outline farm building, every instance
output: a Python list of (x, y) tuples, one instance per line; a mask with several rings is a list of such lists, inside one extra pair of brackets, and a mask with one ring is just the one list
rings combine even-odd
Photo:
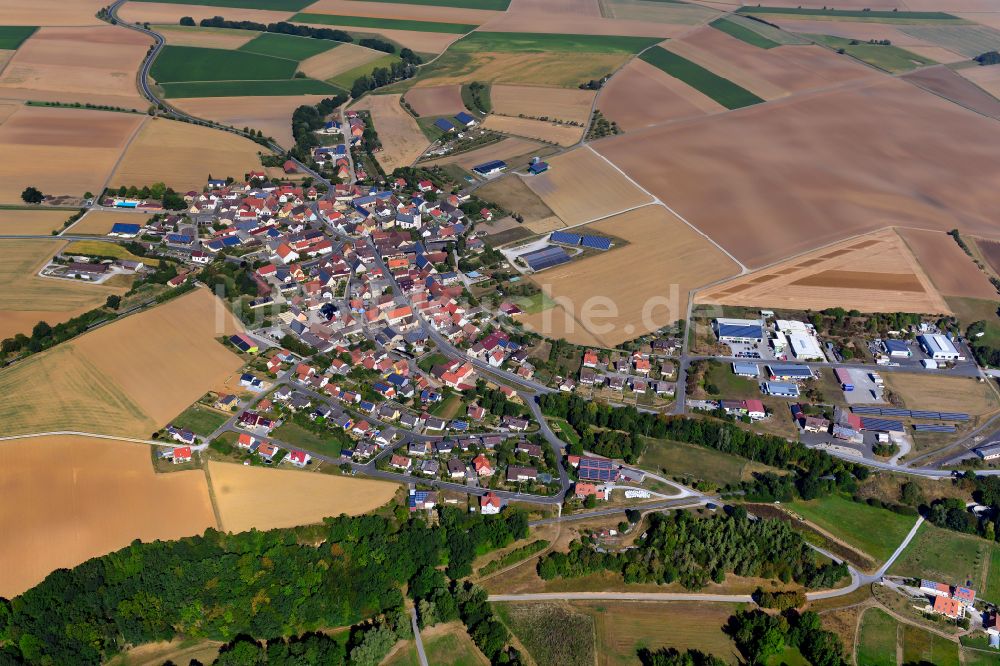
[(477, 174), (484, 177), (498, 174), (507, 168), (507, 164), (501, 160), (493, 160), (491, 161), (474, 166), (472, 170)]
[(532, 271), (538, 271), (570, 261), (571, 257), (560, 247), (548, 246), (539, 250), (524, 254), (520, 257)]
[(755, 320), (724, 318), (720, 318), (713, 321), (713, 328), (720, 342), (727, 343), (761, 343), (764, 337), (763, 324), (760, 320)]
[(549, 167), (548, 163), (543, 161), (538, 161), (532, 163), (528, 168), (529, 173), (532, 175), (538, 175), (547, 171)]
[(799, 397), (799, 388), (796, 384), (789, 382), (768, 381), (764, 383), (762, 387), (765, 394), (773, 396), (784, 397)]
[(756, 378), (759, 374), (758, 364), (746, 362), (734, 362), (732, 365), (734, 374), (738, 376)]
[(569, 232), (555, 231), (550, 234), (549, 241), (554, 243), (558, 243), (568, 245), (575, 246), (579, 245), (582, 238), (579, 234)]
[(108, 235), (124, 238), (133, 238), (139, 234), (141, 228), (140, 224), (119, 223), (115, 223)]
[(615, 465), (612, 461), (604, 459), (584, 457), (580, 460), (577, 470), (579, 479), (589, 481), (600, 481), (604, 482), (618, 480), (619, 473)]
[(948, 337), (940, 334), (924, 334), (917, 338), (925, 352), (934, 360), (952, 361), (961, 359), (961, 355)]
[(239, 349), (244, 352), (252, 354), (257, 352), (259, 348), (256, 342), (244, 334), (238, 333), (230, 337), (229, 342)]
[(994, 460), (1000, 458), (1000, 443), (996, 444), (991, 444), (976, 448), (974, 451), (982, 460)]
[(610, 249), (612, 244), (610, 239), (605, 237), (584, 235), (581, 239), (580, 244), (582, 247), (604, 251)]
[(890, 357), (899, 358), (909, 358), (912, 356), (912, 352), (907, 342), (902, 340), (887, 340), (882, 344), (886, 352)]
[(477, 122), (475, 118), (471, 115), (465, 112), (460, 112), (454, 116), (455, 120), (462, 125), (466, 127), (470, 127), (474, 126)]
[(768, 374), (772, 380), (790, 380), (799, 381), (813, 379), (813, 374), (810, 368), (804, 365), (784, 364), (773, 363), (767, 366)]
[(446, 133), (452, 132), (455, 130), (455, 126), (447, 120), (442, 118), (435, 121), (433, 125), (440, 130)]

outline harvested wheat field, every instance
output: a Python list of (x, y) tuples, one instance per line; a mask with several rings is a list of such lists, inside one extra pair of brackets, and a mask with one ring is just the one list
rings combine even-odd
[(456, 6), (452, 7), (425, 3), (406, 3), (357, 0), (319, 0), (302, 11), (310, 13), (324, 13), (342, 16), (353, 16), (452, 23), (481, 24), (495, 17), (500, 16), (502, 12)]
[(605, 18), (610, 18), (635, 21), (665, 23), (677, 25), (699, 25), (707, 23), (719, 15), (717, 11), (709, 8), (693, 4), (678, 2), (662, 2), (646, 0), (600, 0), (601, 11)]
[(156, 30), (161, 33), (169, 45), (190, 46), (208, 48), (237, 49), (252, 40), (257, 35), (254, 31), (220, 28), (206, 28), (175, 25), (157, 25)]
[(272, 137), (280, 146), (293, 146), (294, 142), (291, 132), (291, 117), (294, 110), (300, 105), (314, 105), (326, 97), (322, 95), (300, 95), (296, 96), (234, 97), (213, 97), (172, 99), (171, 104), (194, 116), (215, 121), (241, 129), (245, 127), (262, 131), (265, 136)]
[(335, 48), (305, 59), (299, 63), (299, 70), (309, 77), (321, 80), (328, 80), (344, 72), (350, 71), (367, 63), (385, 56), (384, 53), (353, 44), (341, 44)]
[(75, 436), (46, 436), (0, 442), (0, 492), (8, 506), (17, 508), (0, 513), (0, 533), (7, 536), (0, 541), (0, 596), (11, 598), (40, 582), (54, 569), (76, 566), (86, 560), (125, 547), (134, 540), (176, 539), (201, 533), (215, 523), (204, 474), (200, 470), (158, 474), (152, 469), (149, 446), (115, 440)]
[(0, 25), (22, 26), (27, 25), (40, 26), (67, 26), (106, 25), (96, 16), (97, 10), (108, 5), (105, 0), (4, 0), (0, 18)]
[(0, 436), (44, 431), (71, 430), (126, 436), (147, 437), (239, 369), (243, 361), (215, 339), (238, 329), (238, 324), (217, 298), (202, 288), (172, 301), (98, 329), (0, 371), (0, 391), (8, 397), (0, 406)]
[(1000, 98), (1000, 66), (980, 66), (961, 69), (957, 73), (978, 86), (993, 96)]
[(962, 250), (951, 236), (941, 231), (932, 231), (906, 228), (897, 230), (912, 252), (920, 266), (925, 270), (940, 293), (946, 296), (954, 296), (993, 299), (997, 299), (997, 291), (970, 257)]
[(525, 179), (525, 183), (570, 227), (621, 212), (651, 202), (652, 198), (637, 187), (610, 163), (586, 146), (548, 159), (551, 168), (545, 173)]
[(287, 20), (295, 13), (290, 11), (273, 11), (242, 8), (235, 10), (231, 9), (227, 12), (225, 7), (213, 6), (207, 4), (176, 4), (172, 2), (159, 3), (141, 2), (126, 2), (118, 11), (119, 18), (126, 22), (147, 22), (153, 24), (165, 24), (178, 25), (181, 17), (190, 16), (197, 23), (204, 19), (222, 15), (227, 18), (257, 22), (265, 24)]
[[(426, 68), (426, 78), (421, 78), (415, 85), (419, 87), (459, 84), (474, 81), (563, 87), (576, 89), (580, 83), (605, 76), (617, 70), (629, 59), (628, 55), (620, 53), (589, 53), (583, 54), (558, 52), (538, 53), (494, 52), (458, 53), (459, 62), (447, 67), (434, 63)], [(445, 54), (439, 62), (444, 62), (451, 54)]]
[(84, 110), (23, 106), (0, 125), (0, 154), (18, 158), (0, 161), (0, 202), (21, 202), (20, 195), (26, 186), (35, 186), (47, 195), (81, 196), (87, 191), (100, 192), (118, 157), (147, 116)]
[(54, 230), (61, 230), (65, 221), (70, 217), (73, 211), (57, 210), (6, 210), (0, 209), (0, 235), (45, 235)]
[[(301, 24), (317, 28), (328, 28), (339, 29), (351, 32), (362, 31), (366, 34), (374, 34), (383, 37), (404, 47), (409, 48), (416, 52), (437, 54), (446, 50), (454, 42), (463, 36), (459, 34), (442, 32), (430, 32), (369, 27), (359, 28), (355, 26), (324, 23), (310, 23), (304, 20)], [(386, 6), (395, 6), (390, 3)], [(297, 20), (296, 25), (301, 23)]]
[[(906, 83), (890, 79), (874, 85), (800, 96), (704, 119), (687, 120), (594, 142), (592, 146), (750, 267), (759, 267), (839, 240), (893, 225), (943, 230), (959, 227), (962, 231), (991, 238), (1000, 238), (994, 215), (1000, 201), (1000, 174), (992, 166), (1000, 149), (1000, 135), (995, 122)], [(904, 171), (895, 167), (902, 162), (909, 166)]]
[[(45, 263), (65, 246), (65, 242), (58, 240), (8, 240), (0, 240), (0, 295), (0, 340), (21, 333), (29, 334), (33, 326), (42, 320), (51, 325), (61, 323), (103, 304), (110, 294), (123, 294), (128, 288), (123, 285), (113, 286), (88, 284), (80, 282), (41, 277), (36, 274)], [(0, 211), (2, 219), (21, 211)], [(58, 216), (65, 220), (67, 213), (59, 210)], [(57, 216), (45, 211), (49, 219), (54, 221)]]
[(136, 73), (152, 40), (141, 33), (108, 25), (87, 27), (41, 27), (18, 50), (0, 76), (0, 96), (17, 99), (104, 104), (144, 110), (148, 104), (137, 90)]
[(370, 111), (375, 129), (382, 144), (382, 150), (374, 155), (387, 174), (399, 167), (411, 166), (430, 144), (411, 115), (403, 109), (400, 103), (401, 95), (369, 95), (351, 108)]
[(904, 75), (904, 79), (967, 108), (987, 116), (1000, 119), (1000, 100), (987, 93), (976, 85), (945, 66), (934, 66)]
[(725, 111), (725, 107), (694, 88), (667, 74), (660, 69), (640, 59), (636, 58), (615, 74), (599, 93), (598, 108), (607, 118), (617, 123), (621, 129), (628, 131), (661, 122)]
[(255, 528), (262, 530), (321, 522), (323, 518), (342, 514), (359, 515), (373, 510), (389, 502), (400, 488), (396, 483), (299, 471), (287, 469), (273, 469), (210, 461), (209, 470), (214, 494), (222, 521), (221, 529), (230, 532), (240, 532)]
[(905, 408), (913, 410), (927, 410), (968, 413), (974, 416), (982, 416), (994, 413), (1000, 408), (1000, 403), (993, 388), (989, 382), (980, 383), (976, 378), (946, 377), (921, 373), (884, 373), (886, 388), (901, 399)]
[(428, 165), (456, 164), (466, 169), (470, 169), (475, 166), (491, 160), (503, 160), (509, 163), (517, 162), (519, 158), (528, 158), (535, 155), (543, 155), (553, 150), (553, 148), (534, 141), (515, 137), (507, 137), (496, 143), (491, 144), (466, 152), (450, 155), (422, 163)]
[(150, 215), (131, 212), (90, 210), (67, 230), (67, 235), (84, 235), (105, 236), (110, 232), (114, 224), (120, 223), (145, 225), (149, 221)]
[[(485, 201), (494, 203), (508, 211), (521, 215), (527, 224), (543, 221), (555, 217), (552, 209), (547, 206), (545, 202), (526, 185), (524, 179), (514, 174), (510, 174), (485, 184), (476, 191), (477, 196)], [(566, 226), (560, 221), (558, 227)]]
[(564, 34), (613, 35), (649, 37), (671, 37), (690, 29), (690, 25), (638, 20), (603, 18), (598, 0), (512, 0), (507, 12), (492, 19), (482, 26), (480, 30), (496, 32), (556, 32)]
[(431, 87), (422, 87), (414, 88), (404, 94), (404, 99), (419, 116), (437, 116), (452, 115), (466, 111), (461, 95), (461, 86), (455, 83), (454, 85)]
[[(738, 273), (739, 267), (707, 239), (660, 205), (650, 205), (588, 225), (576, 232), (615, 236), (627, 241), (627, 245), (546, 270), (532, 277), (533, 281), (566, 311), (575, 313), (570, 321), (548, 311), (527, 316), (522, 321), (548, 337), (562, 337), (577, 344), (592, 344), (593, 339), (609, 347), (654, 331), (685, 316), (690, 290)], [(588, 301), (596, 316), (593, 322), (587, 323)], [(650, 242), (659, 238), (664, 242)]]
[(903, 312), (950, 313), (950, 309), (924, 270), (924, 263), (915, 258), (903, 240), (890, 228), (828, 247), (732, 280), (698, 294), (697, 301), (703, 303), (773, 308), (820, 309), (840, 307), (868, 312)]
[(263, 148), (250, 140), (231, 133), (191, 124), (157, 118), (146, 123), (129, 147), (111, 178), (112, 183), (141, 186), (162, 181), (179, 192), (201, 189), (210, 175), (215, 178), (233, 177), (240, 181), (249, 170), (262, 169), (258, 154)]
[(695, 63), (767, 100), (771, 100), (791, 94), (853, 81), (878, 79), (881, 75), (868, 67), (820, 46), (780, 46), (770, 49), (761, 49), (711, 27), (703, 27), (681, 38), (664, 44), (664, 48)]
[(494, 85), (491, 89), (491, 97), (494, 111), (499, 114), (510, 116), (527, 116), (533, 118), (546, 118), (564, 121), (573, 121), (584, 124), (589, 121), (591, 109), (596, 92), (588, 90), (532, 86)]
[(24, 106), (23, 102), (5, 101), (0, 101), (0, 126), (12, 115), (18, 110)]
[(487, 129), (508, 134), (539, 140), (550, 143), (565, 146), (570, 146), (579, 142), (583, 137), (584, 127), (560, 124), (545, 121), (490, 114), (481, 125)]

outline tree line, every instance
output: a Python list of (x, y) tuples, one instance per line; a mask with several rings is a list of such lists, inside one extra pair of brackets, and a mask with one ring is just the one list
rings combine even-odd
[(553, 552), (540, 559), (537, 568), (540, 577), (549, 580), (559, 577), (578, 577), (602, 571), (612, 571), (620, 574), (625, 583), (645, 583), (668, 584), (676, 581), (687, 589), (699, 590), (711, 582), (723, 583), (727, 574), (795, 582), (810, 588), (831, 587), (848, 573), (846, 564), (820, 564), (816, 554), (799, 534), (783, 521), (765, 519), (751, 520), (744, 507), (736, 507), (732, 513), (701, 520), (685, 510), (666, 514), (652, 514), (645, 536), (636, 541), (636, 547), (620, 552), (602, 552), (579, 541), (575, 542), (568, 553)]
[[(322, 628), (350, 625), (389, 614), (403, 605), (402, 588), (406, 583), (415, 599), (417, 592), (436, 599), (437, 584), (419, 586), (418, 576), (436, 577), (435, 571), (451, 578), (470, 574), (473, 557), (527, 535), (527, 518), (515, 509), (495, 517), (472, 514), (450, 507), (441, 509), (436, 527), (400, 508), (399, 516), (370, 515), (329, 518), (320, 526), (225, 534), (209, 528), (203, 535), (172, 541), (134, 542), (126, 548), (50, 574), (42, 583), (11, 600), (0, 599), (0, 662), (99, 664), (130, 646), (182, 636), (230, 641), (241, 635), (266, 638), (292, 636)], [(476, 628), (488, 620), (484, 609), (464, 608), (472, 599), (456, 601), (476, 640)], [(490, 623), (480, 632), (497, 640), (507, 635)], [(504, 646), (486, 654), (508, 654)], [(458, 589), (445, 580), (445, 591)]]

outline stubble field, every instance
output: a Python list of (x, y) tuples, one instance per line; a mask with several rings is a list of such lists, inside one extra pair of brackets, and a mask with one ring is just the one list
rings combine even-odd
[(500, 16), (501, 12), (491, 10), (466, 7), (437, 5), (429, 3), (370, 2), (362, 0), (319, 0), (303, 10), (312, 13), (326, 13), (335, 15), (455, 23), (481, 24), (495, 17)]
[(210, 461), (209, 472), (224, 531), (239, 532), (254, 528), (261, 530), (320, 522), (325, 517), (343, 514), (360, 515), (373, 510), (389, 502), (400, 488), (396, 483), (290, 470), (279, 470)]
[(156, 118), (147, 122), (125, 152), (111, 179), (114, 185), (142, 186), (162, 181), (179, 192), (202, 189), (210, 175), (215, 178), (233, 177), (240, 181), (249, 170), (262, 169), (258, 152), (266, 150), (250, 140), (231, 133), (191, 124)]
[(521, 84), (573, 88), (592, 79), (598, 79), (616, 70), (627, 61), (628, 55), (620, 53), (588, 53), (584, 55), (560, 52), (499, 52), (489, 51), (459, 52), (450, 50), (425, 68), (425, 73), (415, 86), (436, 86), (460, 84), (475, 81), (512, 84)]
[(126, 546), (134, 540), (173, 539), (198, 534), (215, 524), (203, 473), (199, 470), (164, 474), (153, 473), (148, 446), (113, 440), (104, 440), (78, 436), (48, 436), (0, 442), (0, 484), (6, 504), (18, 509), (0, 512), (0, 532), (8, 536), (0, 541), (0, 596), (11, 598), (40, 582), (54, 569), (74, 566), (88, 559)]
[(434, 116), (453, 115), (466, 110), (461, 95), (461, 86), (456, 84), (446, 86), (413, 88), (404, 95), (404, 100), (421, 116)]
[(0, 340), (21, 333), (30, 334), (32, 327), (41, 320), (53, 325), (66, 321), (104, 303), (108, 295), (125, 293), (127, 287), (119, 286), (92, 285), (79, 282), (39, 277), (36, 272), (64, 246), (65, 242), (57, 240), (0, 240), (0, 254), (4, 258), (0, 263)]
[(156, 25), (155, 30), (161, 33), (169, 45), (209, 48), (238, 49), (253, 39), (259, 33), (245, 30), (221, 28), (209, 28), (182, 26), (174, 24)]
[(569, 226), (580, 224), (651, 202), (651, 198), (634, 185), (614, 167), (588, 147), (582, 147), (549, 159), (550, 169), (545, 173), (525, 179), (525, 183)]
[(947, 412), (962, 412), (977, 416), (989, 415), (1000, 409), (1000, 403), (993, 388), (987, 383), (981, 383), (972, 378), (952, 377), (944, 377), (910, 373), (904, 374), (886, 373), (886, 387), (903, 400), (904, 408), (919, 410), (931, 410)]
[(103, 25), (102, 21), (95, 16), (98, 10), (107, 4), (102, 0), (4, 0), (3, 10), (0, 14), (0, 25), (19, 25), (70, 26)]
[(81, 197), (86, 191), (99, 192), (125, 146), (146, 118), (138, 115), (84, 110), (22, 106), (0, 125), (0, 153), (17, 158), (0, 161), (0, 202), (21, 202), (20, 194), (28, 186), (37, 187), (45, 194)]
[(120, 223), (145, 225), (151, 216), (138, 213), (115, 211), (108, 211), (90, 210), (67, 230), (68, 235), (84, 235), (105, 236), (110, 232), (114, 224)]
[(661, 122), (725, 111), (723, 106), (703, 93), (670, 76), (660, 69), (638, 58), (630, 62), (612, 77), (599, 94), (598, 108), (607, 118), (616, 122), (626, 132)]
[(42, 27), (19, 48), (0, 76), (0, 96), (16, 99), (104, 104), (144, 110), (147, 104), (138, 92), (136, 84), (136, 72), (151, 42), (150, 38), (138, 32), (108, 25), (88, 27)]
[(125, 436), (147, 437), (207, 392), (220, 385), (241, 367), (242, 361), (214, 338), (237, 330), (237, 323), (210, 292), (199, 289), (167, 303), (101, 328), (0, 371), (0, 390), (8, 397), (0, 407), (0, 436), (60, 430), (68, 430)]
[(560, 124), (552, 122), (492, 114), (485, 119), (483, 127), (495, 131), (507, 134), (539, 140), (567, 147), (576, 144), (583, 137), (584, 127)]
[(899, 229), (899, 233), (915, 256), (918, 263), (925, 270), (936, 287), (943, 295), (991, 299), (997, 298), (997, 291), (969, 256), (965, 254), (952, 237), (943, 232), (913, 229)]
[(687, 18), (678, 16), (678, 23), (657, 22), (646, 20), (604, 18), (597, 0), (513, 0), (507, 12), (488, 21), (481, 29), (491, 31), (537, 33), (557, 32), (571, 34), (613, 36), (636, 36), (665, 38), (679, 34), (691, 26), (683, 23)]
[(591, 107), (596, 93), (590, 90), (571, 89), (533, 86), (495, 85), (491, 90), (493, 109), (496, 113), (511, 116), (523, 115), (534, 118), (544, 117), (564, 121), (573, 121), (584, 124), (589, 120)]
[[(1000, 135), (990, 120), (907, 84), (891, 80), (879, 84), (806, 95), (743, 109), (715, 118), (683, 121), (598, 141), (592, 146), (750, 267), (758, 267), (848, 237), (894, 225), (943, 230), (954, 228), (997, 238), (993, 213), (1000, 202), (1000, 175), (989, 168), (1000, 146)], [(909, 165), (905, 171), (896, 168), (901, 161)]]
[(209, 119), (241, 129), (245, 127), (262, 131), (264, 135), (272, 137), (280, 146), (289, 147), (294, 144), (291, 132), (291, 117), (294, 110), (300, 105), (314, 105), (326, 97), (322, 95), (297, 95), (299, 96), (228, 97), (180, 98), (171, 100), (171, 104), (196, 117)]
[(227, 18), (251, 21), (265, 24), (287, 20), (295, 13), (291, 11), (279, 11), (248, 9), (231, 9), (203, 4), (183, 4), (146, 2), (127, 2), (119, 9), (118, 16), (125, 22), (148, 22), (152, 24), (168, 24), (177, 25), (181, 17), (190, 16), (197, 23), (204, 19), (222, 15)]
[(524, 179), (516, 175), (508, 175), (486, 184), (477, 190), (477, 195), (485, 201), (492, 202), (511, 212), (517, 213), (523, 217), (526, 226), (553, 218), (559, 222), (558, 226), (566, 226), (554, 214), (544, 201), (527, 186)]
[(63, 223), (75, 212), (70, 210), (0, 210), (0, 235), (45, 235), (54, 230), (63, 229)]
[(928, 265), (915, 259), (907, 246), (893, 230), (887, 229), (854, 239), (776, 264), (758, 272), (736, 278), (699, 294), (696, 301), (703, 303), (774, 308), (806, 308), (818, 310), (835, 307), (871, 312), (912, 312), (949, 313), (950, 309), (926, 273)]
[(309, 77), (320, 80), (328, 80), (347, 72), (384, 57), (384, 53), (353, 44), (342, 44), (335, 49), (318, 54), (299, 62), (299, 70)]
[(996, 97), (1000, 96), (1000, 67), (994, 66), (971, 67), (959, 70), (961, 75), (993, 96)]
[(428, 141), (411, 115), (400, 106), (400, 95), (369, 95), (351, 108), (370, 111), (375, 129), (382, 144), (382, 151), (375, 153), (375, 157), (386, 173), (390, 173), (396, 168), (410, 165), (421, 155), (428, 145)]
[[(576, 232), (615, 236), (628, 241), (628, 245), (543, 271), (531, 278), (552, 299), (562, 303), (562, 312), (549, 310), (527, 316), (523, 320), (531, 327), (578, 344), (589, 344), (594, 338), (609, 347), (640, 336), (684, 318), (690, 290), (737, 273), (739, 267), (705, 238), (659, 205), (650, 205), (588, 225)], [(588, 326), (583, 315), (586, 302), (592, 298), (604, 299), (617, 314), (611, 318), (599, 316)], [(572, 310), (571, 321), (564, 318), (565, 310)], [(650, 239), (669, 239), (669, 242), (650, 242)], [(594, 313), (605, 311), (601, 305)]]

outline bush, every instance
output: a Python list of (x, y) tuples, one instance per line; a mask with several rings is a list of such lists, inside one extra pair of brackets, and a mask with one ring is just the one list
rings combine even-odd
[(37, 204), (41, 203), (44, 197), (41, 191), (34, 187), (29, 186), (22, 192), (21, 197), (24, 202), (31, 204)]

